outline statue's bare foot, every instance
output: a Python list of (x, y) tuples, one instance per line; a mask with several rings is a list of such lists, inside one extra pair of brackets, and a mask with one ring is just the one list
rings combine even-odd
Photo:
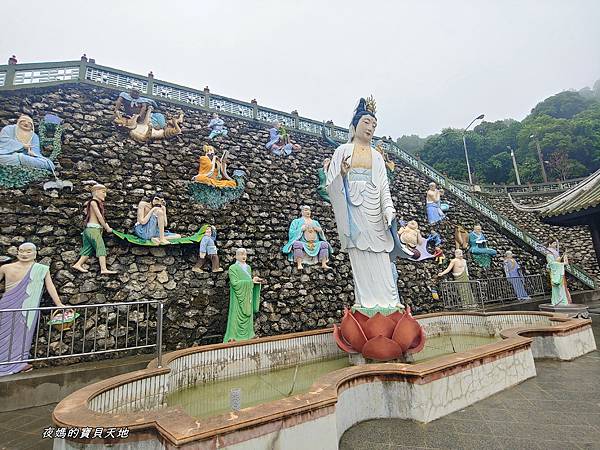
[(297, 270), (301, 271), (302, 269), (303, 271), (303, 267), (302, 264), (298, 264), (297, 266)]
[(26, 364), (19, 372), (19, 373), (23, 373), (32, 371), (33, 370), (33, 366), (30, 364)]
[(106, 270), (101, 270), (100, 274), (105, 275), (117, 274), (118, 272), (113, 270), (105, 269)]
[(167, 239), (165, 237), (164, 239), (160, 239), (159, 242), (160, 245), (167, 245), (172, 243)]
[(332, 267), (326, 264), (323, 264), (322, 267), (324, 270), (331, 270), (332, 268)]
[(70, 266), (74, 269), (80, 272), (81, 273), (88, 273), (89, 271), (81, 266), (74, 264), (76, 265)]
[(203, 271), (202, 268), (198, 266), (194, 266), (192, 269), (193, 272), (200, 273), (204, 273), (204, 269)]
[(214, 270), (211, 271), (214, 273), (219, 272), (223, 272), (224, 269), (219, 267), (220, 268), (218, 268)]
[(154, 237), (150, 239), (152, 240), (151, 241), (156, 245), (160, 245), (160, 239), (158, 237)]

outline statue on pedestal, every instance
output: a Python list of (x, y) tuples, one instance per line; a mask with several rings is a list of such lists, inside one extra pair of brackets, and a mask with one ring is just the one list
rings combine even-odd
[(469, 234), (469, 239), (470, 251), (472, 254), (474, 260), (481, 268), (489, 268), (491, 264), (491, 258), (497, 255), (497, 251), (496, 250), (487, 246), (487, 239), (483, 233), (481, 225), (475, 225), (473, 229)]
[[(59, 297), (51, 277), (48, 266), (36, 263), (37, 247), (31, 243), (25, 243), (19, 246), (16, 262), (0, 266), (0, 281), (5, 280), (5, 292), (0, 301), (0, 362), (16, 361), (29, 359), (30, 350), (38, 321), (39, 312), (35, 310), (11, 312), (3, 311), (9, 309), (16, 309), (39, 308), (41, 296), (45, 287), (52, 300), (57, 307), (65, 307)], [(31, 370), (33, 366), (24, 362), (17, 362), (12, 364), (0, 365), (0, 376), (8, 375)]]
[(559, 251), (559, 242), (555, 240), (549, 243), (546, 255), (547, 264), (547, 268), (549, 272), (552, 289), (551, 298), (551, 303), (553, 306), (560, 305), (567, 305), (572, 303), (570, 293), (567, 287), (565, 267), (569, 264), (567, 255), (566, 254), (561, 257)]
[(106, 186), (99, 184), (95, 184), (90, 188), (92, 197), (90, 200), (84, 203), (84, 222), (85, 228), (82, 233), (83, 243), (79, 260), (71, 267), (79, 272), (86, 273), (89, 271), (82, 266), (92, 255), (98, 258), (102, 275), (115, 274), (118, 272), (107, 269), (106, 260), (106, 248), (102, 236), (103, 228), (108, 233), (112, 233), (112, 229), (105, 220), (104, 203), (107, 192)]
[(437, 189), (436, 183), (432, 182), (429, 185), (429, 189), (426, 196), (426, 209), (428, 221), (430, 225), (437, 223), (445, 218), (445, 213), (449, 208), (446, 203), (441, 203), (441, 197), (444, 191)]
[(222, 272), (223, 268), (220, 267), (219, 258), (217, 252), (216, 242), (215, 244), (217, 234), (215, 226), (208, 226), (202, 239), (199, 246), (199, 254), (197, 263), (192, 270), (198, 273), (202, 273), (204, 272), (203, 268), (207, 261), (206, 258), (208, 256), (211, 262), (211, 268), (212, 272)]
[(458, 249), (455, 252), (455, 258), (452, 259), (446, 269), (438, 274), (437, 277), (442, 277), (451, 271), (455, 282), (459, 282), (456, 285), (456, 289), (460, 298), (463, 307), (469, 307), (476, 306), (475, 302), (469, 281), (469, 277), (467, 263), (464, 259), (462, 250)]
[(26, 115), (21, 115), (18, 119), (15, 125), (8, 125), (2, 128), (0, 132), (0, 165), (15, 166), (21, 166), (46, 170), (50, 172), (54, 171), (55, 167), (54, 163), (49, 159), (43, 156), (41, 152), (39, 136), (34, 131), (34, 124), (32, 118)]
[(511, 250), (505, 252), (504, 263), (503, 263), (506, 276), (512, 286), (518, 300), (524, 301), (531, 300), (530, 296), (527, 293), (525, 286), (525, 281), (520, 266), (514, 258)]
[(269, 140), (265, 146), (268, 149), (277, 156), (290, 155), (294, 150), (298, 151), (301, 147), (297, 144), (293, 144), (290, 139), (286, 129), (278, 120), (275, 120), (272, 127), (269, 131)]
[(395, 221), (396, 213), (391, 197), (385, 162), (381, 154), (371, 147), (371, 142), (377, 123), (374, 100), (361, 98), (352, 118), (349, 133), (349, 143), (340, 145), (334, 152), (327, 175), (327, 188), (333, 208), (342, 249), (348, 251), (354, 280), (355, 306), (345, 312), (340, 327), (334, 326), (334, 338), (341, 349), (350, 353), (360, 352), (365, 358), (382, 361), (397, 359), (404, 353), (422, 350), (425, 338), (423, 330), (407, 309), (401, 314), (402, 307), (393, 273), (394, 265), (390, 255), (395, 248), (394, 232), (390, 229)]
[(266, 281), (256, 276), (252, 276), (252, 269), (247, 263), (247, 251), (243, 248), (238, 248), (235, 256), (236, 262), (229, 267), (228, 272), (230, 284), (230, 296), (227, 327), (223, 342), (238, 341), (251, 339), (255, 337), (254, 326), (254, 314), (259, 312), (261, 284)]
[(224, 125), (224, 121), (219, 117), (218, 113), (213, 113), (212, 118), (208, 125), (209, 128), (212, 128), (208, 138), (211, 140), (218, 136), (222, 136), (226, 137), (228, 134), (228, 130)]
[(287, 243), (283, 246), (282, 251), (290, 261), (296, 261), (298, 271), (303, 269), (303, 262), (310, 265), (320, 262), (323, 269), (332, 269), (327, 264), (332, 250), (330, 245), (327, 241), (321, 226), (317, 220), (311, 218), (311, 208), (305, 205), (301, 207), (301, 217), (293, 220), (290, 225), (288, 234), (289, 238)]

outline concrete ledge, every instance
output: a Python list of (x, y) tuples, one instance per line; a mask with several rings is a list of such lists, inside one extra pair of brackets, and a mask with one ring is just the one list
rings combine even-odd
[[(595, 349), (590, 320), (572, 319), (560, 314), (536, 312), (499, 313), (443, 313), (418, 316), (417, 320), (433, 334), (437, 330), (469, 327), (479, 322), (486, 323), (490, 333), (500, 332), (502, 341), (412, 365), (387, 363), (350, 367), (329, 373), (315, 382), (308, 392), (236, 411), (199, 419), (190, 416), (178, 407), (151, 409), (141, 408), (132, 412), (100, 413), (91, 408), (95, 398), (113, 392), (129, 384), (146, 392), (154, 386), (164, 390), (156, 377), (167, 377), (178, 361), (207, 349), (198, 348), (179, 351), (165, 357), (170, 367), (156, 368), (153, 361), (147, 369), (109, 379), (84, 388), (64, 399), (54, 410), (53, 422), (60, 427), (129, 427), (130, 435), (125, 441), (56, 439), (54, 448), (58, 450), (92, 448), (102, 444), (111, 444), (115, 448), (144, 450), (166, 448), (254, 450), (272, 448), (291, 450), (307, 448), (336, 448), (339, 437), (346, 429), (361, 420), (384, 417), (400, 417), (427, 422), (457, 410), (535, 375), (534, 357), (572, 359)], [(326, 335), (332, 333), (330, 329), (273, 338), (268, 341), (304, 338), (317, 334)], [(240, 345), (218, 344), (211, 351), (239, 349)], [(258, 340), (243, 344), (247, 346), (257, 346)]]
[(69, 366), (61, 366), (38, 369), (29, 372), (0, 377), (0, 412), (3, 412), (57, 403), (70, 394), (87, 385), (110, 377), (145, 368), (154, 355), (150, 354), (130, 357), (74, 364)]

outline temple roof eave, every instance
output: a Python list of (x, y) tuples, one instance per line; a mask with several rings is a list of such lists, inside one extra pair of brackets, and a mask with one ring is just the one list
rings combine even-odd
[(595, 208), (600, 206), (600, 169), (576, 186), (568, 190), (556, 197), (546, 202), (536, 205), (522, 205), (515, 201), (509, 193), (509, 199), (514, 207), (519, 211), (537, 213), (542, 217), (555, 217), (570, 214), (590, 208)]

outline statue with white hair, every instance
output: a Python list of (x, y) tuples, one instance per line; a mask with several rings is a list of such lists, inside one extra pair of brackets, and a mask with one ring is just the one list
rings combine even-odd
[(291, 222), (288, 233), (288, 242), (283, 246), (282, 251), (290, 261), (295, 261), (299, 271), (303, 269), (303, 262), (310, 265), (320, 262), (323, 269), (327, 270), (331, 268), (328, 264), (330, 254), (332, 254), (332, 249), (330, 245), (327, 241), (325, 235), (319, 222), (311, 217), (311, 209), (308, 205), (301, 206), (301, 217), (295, 219)]
[(505, 274), (507, 278), (512, 286), (518, 300), (522, 301), (526, 301), (531, 299), (528, 294), (525, 287), (525, 282), (519, 263), (514, 258), (512, 251), (506, 251), (503, 263)]
[[(56, 306), (63, 307), (49, 272), (49, 267), (36, 262), (37, 252), (36, 246), (31, 243), (24, 243), (18, 248), (17, 261), (13, 263), (0, 266), (0, 281), (5, 280), (5, 291), (0, 301), (0, 362), (28, 360), (34, 332), (36, 328), (38, 311), (36, 310), (9, 312), (4, 310), (13, 309), (39, 308), (40, 301), (44, 286)], [(0, 365), (0, 376), (32, 370), (32, 366), (25, 362), (17, 362), (13, 364)]]
[(238, 341), (251, 339), (255, 337), (254, 328), (254, 314), (259, 312), (261, 284), (265, 281), (257, 276), (253, 276), (251, 267), (247, 262), (247, 251), (243, 248), (237, 248), (235, 256), (236, 262), (229, 267), (228, 272), (230, 284), (230, 296), (227, 327), (223, 342)]

